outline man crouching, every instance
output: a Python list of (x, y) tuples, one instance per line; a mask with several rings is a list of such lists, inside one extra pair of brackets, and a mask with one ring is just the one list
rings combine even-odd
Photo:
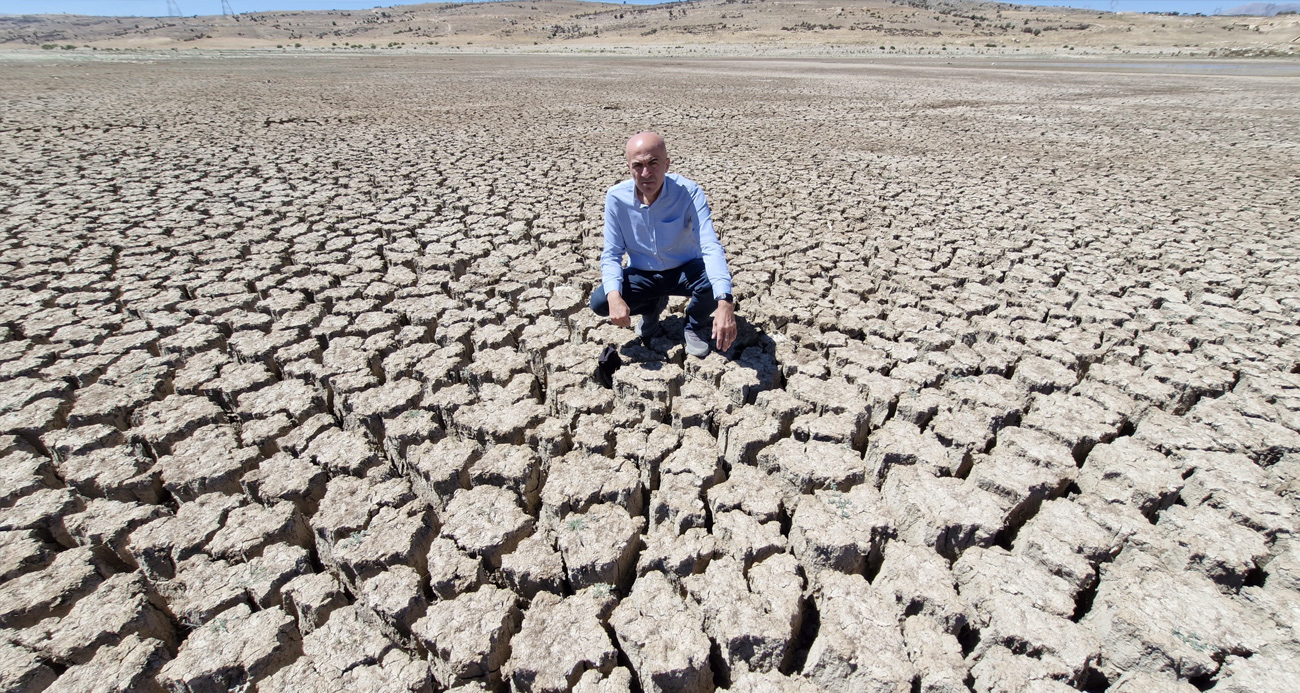
[[(670, 163), (664, 139), (653, 132), (642, 132), (628, 140), (625, 151), (631, 178), (607, 190), (604, 217), (604, 248), (601, 256), (602, 284), (594, 290), (589, 303), (593, 311), (621, 327), (631, 326), (631, 315), (641, 316), (634, 330), (643, 339), (651, 338), (660, 330), (660, 315), (672, 295), (690, 297), (683, 336), (687, 353), (700, 358), (709, 354), (711, 336), (720, 352), (730, 348), (737, 334), (731, 279), (723, 249), (714, 229), (707, 200), (700, 186), (685, 177), (668, 173)], [(626, 253), (629, 266), (621, 266)]]

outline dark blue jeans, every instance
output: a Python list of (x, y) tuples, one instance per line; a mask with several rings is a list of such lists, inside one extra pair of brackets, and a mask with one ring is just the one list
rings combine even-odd
[[(644, 315), (653, 311), (661, 298), (668, 296), (692, 297), (686, 309), (686, 326), (707, 340), (711, 337), (712, 315), (718, 306), (702, 259), (694, 259), (679, 267), (661, 271), (653, 271), (624, 268), (621, 296), (628, 305), (632, 315)], [(603, 285), (597, 285), (590, 298), (590, 307), (598, 315), (606, 318), (609, 314), (609, 305)]]

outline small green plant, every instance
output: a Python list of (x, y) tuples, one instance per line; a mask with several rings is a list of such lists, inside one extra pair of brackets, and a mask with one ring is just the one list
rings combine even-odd
[(44, 50), (53, 50), (59, 47), (55, 44), (42, 44), (41, 47)]
[(848, 511), (852, 504), (850, 500), (837, 492), (829, 498), (830, 504), (837, 508), (841, 516), (845, 518), (849, 517), (849, 513)]
[(351, 534), (335, 544), (339, 548), (345, 548), (356, 545), (363, 541), (369, 534), (369, 529), (362, 529)]
[(584, 518), (570, 518), (566, 523), (566, 528), (570, 531), (576, 532), (585, 529), (586, 525)]
[(301, 48), (301, 44), (299, 43), (295, 43), (294, 46), (296, 48)]

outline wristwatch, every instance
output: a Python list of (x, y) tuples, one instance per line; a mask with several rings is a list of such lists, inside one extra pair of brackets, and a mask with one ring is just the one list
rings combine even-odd
[(725, 293), (715, 299), (718, 301), (726, 301), (734, 303), (735, 302), (733, 294), (729, 293)]

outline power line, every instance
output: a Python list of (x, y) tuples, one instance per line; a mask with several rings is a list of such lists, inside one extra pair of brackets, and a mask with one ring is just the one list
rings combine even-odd
[(179, 6), (177, 0), (167, 0), (168, 14), (171, 17), (179, 17), (183, 16)]

